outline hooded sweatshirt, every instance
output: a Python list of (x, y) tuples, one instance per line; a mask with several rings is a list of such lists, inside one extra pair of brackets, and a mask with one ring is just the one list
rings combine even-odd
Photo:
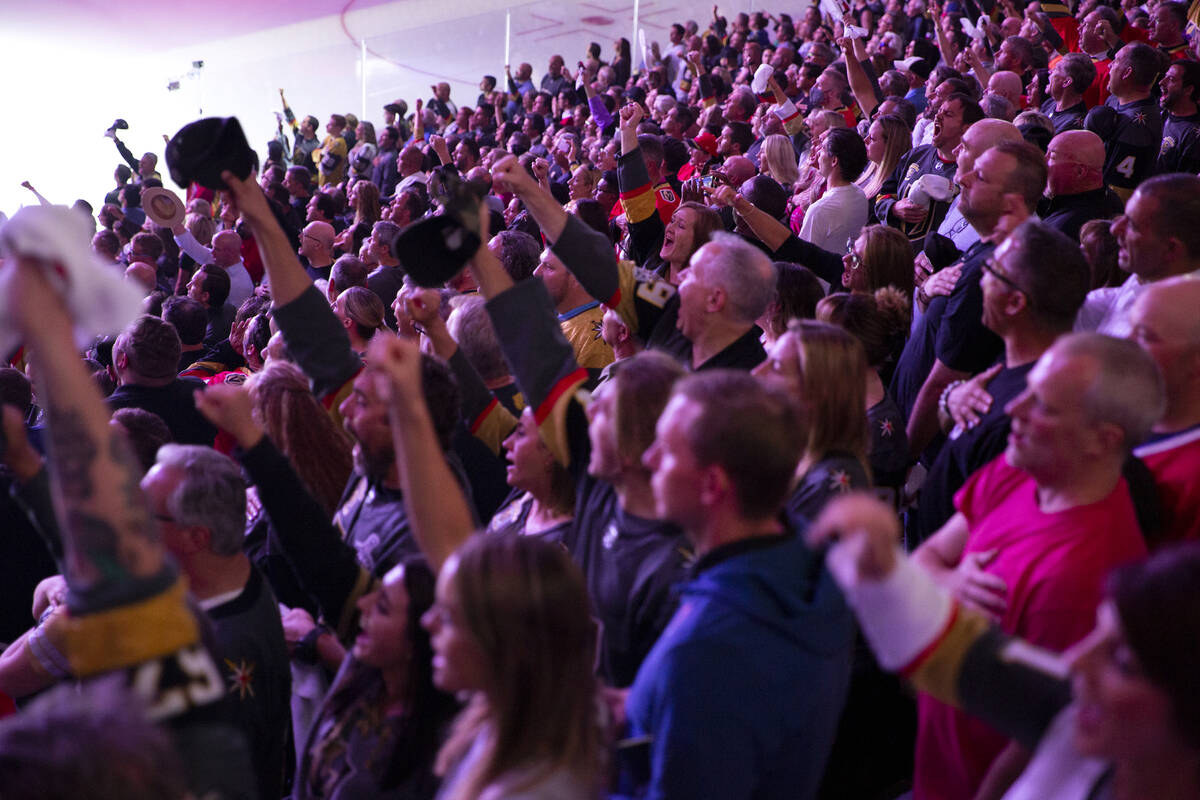
[(640, 669), (626, 704), (634, 735), (651, 737), (648, 798), (809, 798), (815, 795), (832, 743), (848, 688), (854, 633), (851, 613), (822, 563), (790, 528), (786, 534), (737, 542), (714, 550), (699, 562), (693, 579), (681, 587), (680, 607)]

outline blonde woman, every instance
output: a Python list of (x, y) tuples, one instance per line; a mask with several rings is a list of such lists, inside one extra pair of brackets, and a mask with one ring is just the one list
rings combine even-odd
[(585, 165), (579, 165), (574, 169), (568, 182), (569, 200), (592, 199), (602, 174), (599, 170), (593, 169)]
[(439, 755), (437, 769), (444, 779), (438, 800), (477, 800), (517, 796), (534, 800), (582, 800), (599, 797), (602, 739), (592, 667), (594, 632), (583, 575), (562, 547), (529, 536), (475, 536), (464, 543), (444, 565), (439, 576), (435, 604), (422, 620), (433, 640), (434, 685), (446, 692), (472, 695)]
[(795, 487), (787, 503), (786, 511), (795, 518), (814, 519), (830, 498), (854, 490), (870, 488), (871, 483), (867, 469), (868, 438), (864, 375), (867, 369), (866, 357), (859, 341), (843, 329), (834, 325), (806, 320), (795, 320), (776, 342), (766, 361), (755, 369), (755, 375), (784, 389), (800, 402), (807, 424), (808, 436), (803, 456), (797, 469)]
[(593, 668), (597, 635), (584, 577), (564, 548), (531, 536), (476, 536), (470, 511), (440, 449), (421, 387), (421, 355), (414, 342), (381, 336), (372, 343), (369, 362), (378, 389), (387, 393), (398, 469), (406, 498), (413, 498), (410, 513), (414, 536), (438, 576), (435, 603), (421, 621), (431, 636), (435, 686), (467, 701), (438, 757), (436, 770), (443, 778), (438, 800), (484, 800), (519, 797), (525, 800), (598, 800), (604, 780), (605, 727)]
[(760, 159), (761, 173), (774, 179), (790, 192), (793, 185), (799, 177), (799, 172), (795, 150), (789, 138), (781, 134), (772, 134), (767, 136), (760, 151)]
[(869, 163), (867, 168), (856, 182), (873, 206), (873, 199), (878, 195), (883, 184), (892, 173), (902, 158), (912, 147), (911, 131), (901, 117), (891, 114), (882, 114), (871, 123), (865, 141)]
[(352, 350), (364, 356), (369, 342), (376, 332), (384, 327), (385, 310), (382, 302), (375, 293), (361, 286), (355, 286), (347, 289), (340, 294), (333, 305), (333, 311), (346, 329)]

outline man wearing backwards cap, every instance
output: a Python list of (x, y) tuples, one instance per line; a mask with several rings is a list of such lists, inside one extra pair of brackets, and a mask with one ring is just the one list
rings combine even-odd
[(678, 177), (682, 182), (708, 172), (712, 162), (717, 156), (717, 138), (713, 133), (707, 130), (703, 130), (693, 139), (686, 140), (691, 152), (691, 156), (688, 162), (678, 171)]
[(897, 69), (904, 73), (909, 82), (910, 88), (904, 98), (913, 104), (918, 114), (922, 113), (928, 104), (925, 86), (931, 72), (929, 64), (923, 58), (911, 57), (902, 60), (898, 60), (894, 62)]

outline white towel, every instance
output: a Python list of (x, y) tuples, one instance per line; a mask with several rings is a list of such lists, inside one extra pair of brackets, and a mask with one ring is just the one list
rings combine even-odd
[[(92, 227), (85, 213), (63, 206), (34, 206), (23, 208), (0, 227), (0, 258), (23, 256), (38, 258), (53, 268), (48, 270), (48, 277), (66, 304), (75, 323), (75, 337), (80, 349), (86, 348), (97, 336), (115, 335), (140, 314), (144, 294), (140, 288), (124, 280), (122, 273), (96, 256), (90, 246)], [(21, 334), (15, 328), (4, 306), (0, 303), (0, 354), (12, 353), (21, 343)]]

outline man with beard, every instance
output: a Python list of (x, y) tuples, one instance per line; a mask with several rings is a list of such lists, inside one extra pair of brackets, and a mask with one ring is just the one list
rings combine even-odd
[[(1069, 332), (1090, 284), (1090, 273), (1077, 242), (1030, 218), (1005, 240), (987, 263), (980, 283), (983, 300), (983, 324), (1003, 339), (1004, 356), (990, 369), (945, 392), (945, 399), (939, 402), (941, 427), (951, 436), (931, 466), (922, 488), (916, 516), (917, 530), (912, 545), (937, 531), (955, 514), (954, 497), (971, 475), (1003, 452), (1012, 421), (1005, 407), (1026, 388), (1026, 377), (1038, 359), (1060, 335)], [(958, 426), (951, 412), (966, 422)], [(972, 405), (969, 415), (963, 411), (968, 402)]]
[(935, 117), (932, 144), (914, 147), (900, 162), (875, 199), (875, 214), (880, 221), (898, 229), (908, 237), (915, 250), (921, 251), (927, 231), (937, 229), (949, 206), (949, 201), (932, 201), (927, 205), (919, 204), (908, 198), (914, 183), (925, 174), (938, 175), (953, 182), (956, 167), (955, 152), (966, 129), (985, 117), (979, 105), (964, 94), (954, 94), (941, 103)]
[(601, 337), (602, 322), (605, 309), (586, 290), (551, 249), (545, 249), (533, 274), (540, 278), (548, 293), (564, 335), (574, 351), (574, 356), (579, 365), (596, 374), (615, 360), (612, 349)]
[(1161, 91), (1160, 104), (1166, 115), (1163, 128), (1162, 142), (1155, 171), (1159, 173), (1176, 172), (1195, 174), (1200, 171), (1200, 110), (1197, 105), (1196, 91), (1200, 86), (1200, 62), (1192, 60), (1176, 60), (1168, 69), (1159, 85)]
[[(363, 369), (362, 359), (352, 350), (342, 324), (301, 266), (256, 182), (226, 176), (233, 198), (259, 244), (274, 299), (274, 316), (293, 360), (309, 377), (314, 394), (337, 421), (342, 422), (355, 440), (354, 453), (355, 468), (333, 520), (344, 541), (353, 546), (363, 567), (379, 578), (406, 556), (419, 552), (412, 537), (397, 467), (385, 399), (378, 394), (373, 376)], [(466, 489), (461, 466), (450, 452), (451, 439), (459, 414), (458, 389), (447, 366), (436, 358), (423, 358), (423, 385), (440, 442), (453, 470)]]
[(1002, 351), (1002, 341), (982, 324), (983, 301), (980, 283), (984, 262), (1013, 229), (1033, 213), (1046, 185), (1046, 167), (1040, 150), (1024, 142), (1002, 142), (979, 156), (970, 172), (961, 177), (962, 193), (959, 205), (964, 217), (980, 234), (981, 240), (963, 255), (960, 274), (948, 298), (934, 297), (905, 347), (892, 380), (891, 393), (906, 414), (910, 451), (915, 457), (921, 454), (937, 434), (937, 403), (943, 391), (953, 380), (960, 380), (991, 365)]
[(1094, 132), (1083, 130), (1069, 130), (1054, 137), (1049, 144), (1046, 155), (1048, 171), (1047, 198), (1040, 204), (1039, 213), (1047, 224), (1077, 241), (1081, 227), (1090, 220), (1117, 217), (1121, 212), (1122, 206), (1118, 197), (1104, 185), (1102, 172), (1105, 155), (1104, 144)]

